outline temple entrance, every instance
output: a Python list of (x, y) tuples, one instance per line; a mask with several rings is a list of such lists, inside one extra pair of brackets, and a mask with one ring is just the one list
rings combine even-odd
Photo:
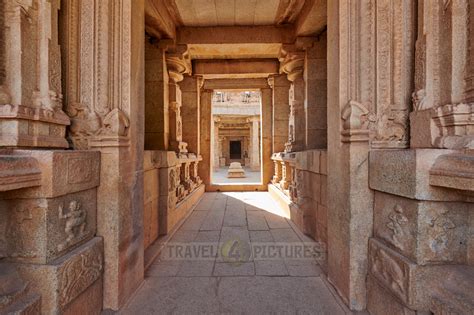
[(261, 109), (261, 91), (235, 91), (231, 90), (225, 91), (216, 90), (213, 94), (212, 103), (212, 124), (211, 128), (214, 130), (211, 135), (212, 139), (212, 183), (218, 185), (249, 184), (261, 184)]

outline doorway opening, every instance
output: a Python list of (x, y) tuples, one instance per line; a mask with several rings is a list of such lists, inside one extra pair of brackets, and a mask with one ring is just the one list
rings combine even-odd
[(213, 94), (212, 103), (212, 123), (211, 142), (212, 160), (211, 158), (212, 170), (211, 179), (213, 185), (253, 185), (262, 183), (261, 124), (261, 92), (258, 90), (253, 91), (215, 90)]
[(230, 141), (230, 157), (231, 161), (234, 160), (241, 160), (242, 158), (242, 152), (241, 148), (242, 144), (242, 141)]

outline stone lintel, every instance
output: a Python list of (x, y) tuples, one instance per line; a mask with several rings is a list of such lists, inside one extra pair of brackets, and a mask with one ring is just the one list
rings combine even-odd
[(253, 43), (257, 44), (268, 43), (291, 43), (295, 42), (294, 29), (292, 26), (220, 26), (216, 27), (181, 27), (177, 29), (177, 44), (238, 44)]
[(279, 71), (279, 63), (277, 59), (267, 58), (269, 59), (234, 59), (214, 60), (210, 59), (202, 60), (195, 60), (193, 63), (193, 73), (195, 74), (207, 76), (212, 75), (224, 75), (228, 76), (237, 75), (264, 75), (277, 74)]
[(204, 85), (204, 89), (211, 90), (219, 89), (226, 90), (224, 89), (231, 90), (237, 90), (260, 89), (269, 89), (269, 87), (267, 79), (259, 78), (261, 79), (250, 79), (217, 79), (205, 80)]

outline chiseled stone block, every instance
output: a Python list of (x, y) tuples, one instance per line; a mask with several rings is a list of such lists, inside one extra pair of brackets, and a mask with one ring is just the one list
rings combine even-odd
[(390, 291), (386, 289), (378, 283), (378, 281), (374, 279), (374, 277), (369, 275), (367, 279), (367, 302), (368, 300), (367, 308), (368, 312), (372, 315), (398, 314), (409, 315), (416, 315), (416, 312), (408, 308), (401, 303)]
[(12, 191), (7, 194), (5, 198), (52, 198), (97, 187), (100, 183), (100, 163), (101, 161), (100, 152), (96, 151), (66, 151), (60, 150), (56, 151), (50, 150), (30, 150), (15, 150), (14, 154), (20, 156), (29, 156), (37, 160), (39, 168), (41, 172), (41, 186), (29, 188), (19, 191)]
[[(25, 264), (18, 264), (17, 270), (25, 280), (30, 282), (31, 289), (42, 295), (42, 301), (41, 305), (43, 314), (57, 314), (67, 312), (69, 305), (99, 279), (101, 279), (103, 271), (103, 242), (101, 238), (94, 238), (85, 244), (47, 265)], [(88, 309), (88, 306), (93, 307), (99, 304), (89, 301), (83, 306), (84, 314), (97, 312), (97, 310)]]
[(45, 264), (54, 260), (73, 248), (91, 239), (96, 234), (96, 219), (97, 197), (96, 188), (69, 194), (57, 198), (19, 199), (0, 200), (0, 238), (0, 256), (12, 261)]
[(420, 311), (425, 311), (429, 310), (430, 304), (430, 292), (429, 287), (432, 283), (433, 279), (439, 278), (439, 274), (442, 270), (443, 266), (434, 265), (426, 266), (419, 266), (397, 252), (384, 245), (382, 242), (373, 238), (369, 240), (369, 273), (384, 287), (388, 290), (409, 308)]
[(419, 201), (378, 192), (375, 195), (374, 218), (374, 235), (383, 240), (392, 248), (413, 261), (421, 265), (437, 263), (450, 263), (463, 264), (467, 262), (468, 257), (469, 213), (474, 211), (474, 203)]
[(451, 190), (430, 186), (429, 179), (430, 175), (429, 172), (436, 159), (441, 155), (457, 152), (452, 150), (426, 149), (417, 149), (415, 150), (371, 150), (369, 156), (369, 184), (371, 189), (418, 200), (461, 201), (466, 200), (466, 197)]

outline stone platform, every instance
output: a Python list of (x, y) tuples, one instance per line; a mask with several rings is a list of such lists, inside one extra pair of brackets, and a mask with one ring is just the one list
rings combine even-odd
[(238, 162), (232, 162), (229, 167), (227, 177), (230, 178), (244, 178), (246, 177), (245, 172), (240, 163)]

